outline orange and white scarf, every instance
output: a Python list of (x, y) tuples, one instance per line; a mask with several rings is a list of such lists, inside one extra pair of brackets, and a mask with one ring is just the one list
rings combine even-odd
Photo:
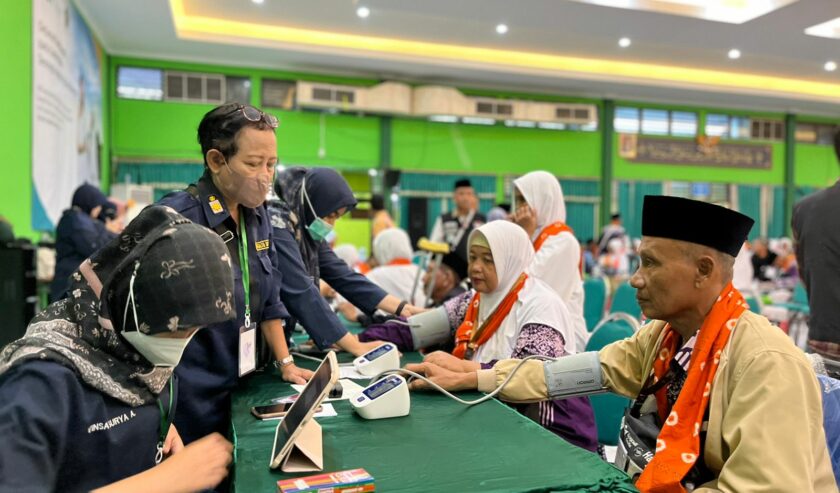
[[(686, 380), (672, 409), (668, 413), (667, 387), (660, 388), (655, 394), (660, 417), (664, 423), (656, 442), (656, 449), (654, 457), (644, 470), (636, 484), (637, 488), (644, 493), (657, 493), (686, 492), (681, 481), (694, 465), (700, 456), (700, 430), (708, 403), (712, 385), (722, 353), (741, 315), (748, 307), (741, 293), (729, 283), (723, 290), (701, 326), (692, 352)], [(664, 330), (664, 337), (653, 366), (654, 382), (664, 377), (678, 348), (681, 336), (668, 324)]]

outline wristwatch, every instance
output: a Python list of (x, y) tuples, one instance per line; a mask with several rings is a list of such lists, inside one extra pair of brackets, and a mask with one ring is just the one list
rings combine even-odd
[(282, 368), (292, 364), (294, 361), (294, 359), (292, 355), (290, 355), (278, 361), (275, 360), (274, 364), (277, 369)]

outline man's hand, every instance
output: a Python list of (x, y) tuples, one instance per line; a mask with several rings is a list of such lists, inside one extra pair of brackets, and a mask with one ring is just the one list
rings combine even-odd
[(303, 385), (315, 374), (310, 370), (297, 367), (294, 363), (292, 363), (280, 368), (281, 373), (283, 380), (290, 383)]
[(537, 220), (536, 213), (533, 208), (526, 204), (519, 207), (517, 209), (513, 214), (513, 221), (525, 230), (529, 237), (532, 237), (537, 228)]
[[(460, 372), (454, 372), (431, 363), (425, 362), (418, 364), (410, 364), (405, 366), (405, 369), (425, 376), (433, 382), (446, 390), (452, 391), (469, 390), (473, 390), (477, 388), (477, 376), (475, 372), (464, 373)], [(410, 390), (429, 390), (434, 388), (423, 380), (417, 379), (409, 383)]]
[(482, 365), (473, 361), (463, 360), (443, 351), (434, 351), (424, 357), (424, 362), (431, 363), (442, 368), (455, 372), (463, 373), (480, 370)]

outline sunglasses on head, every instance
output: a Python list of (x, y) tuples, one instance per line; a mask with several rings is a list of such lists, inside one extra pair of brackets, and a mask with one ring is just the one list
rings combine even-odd
[(253, 122), (257, 122), (262, 121), (272, 128), (278, 127), (279, 122), (276, 116), (266, 113), (252, 106), (237, 104), (235, 108), (227, 114), (230, 115), (240, 111), (246, 120)]

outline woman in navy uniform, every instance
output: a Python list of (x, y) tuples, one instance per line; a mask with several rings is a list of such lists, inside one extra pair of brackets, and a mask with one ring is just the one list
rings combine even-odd
[(259, 326), (280, 367), (284, 380), (301, 384), (311, 376), (311, 372), (295, 366), (290, 357), (283, 332), (282, 320), (289, 316), (279, 297), (280, 279), (273, 274), (274, 252), (270, 245), (271, 226), (264, 202), (271, 184), (277, 159), (276, 118), (253, 107), (232, 103), (217, 107), (205, 115), (198, 128), (198, 138), (204, 158), (205, 172), (197, 182), (186, 190), (172, 193), (159, 202), (171, 207), (192, 221), (215, 230), (226, 242), (233, 264), (235, 294), (228, 302), (236, 309), (236, 319), (211, 326), (199, 333), (188, 347), (176, 372), (181, 380), (182, 389), (179, 395), (179, 412), (175, 422), (186, 444), (211, 432), (225, 433), (229, 427), (230, 395), (240, 376), (254, 369)]
[(69, 277), (83, 261), (115, 237), (121, 228), (120, 221), (103, 216), (103, 211), (115, 207), (96, 186), (85, 184), (74, 191), (71, 208), (64, 211), (56, 230), (56, 268), (50, 291), (50, 301), (57, 301), (64, 296), (70, 283)]
[(320, 293), (319, 278), (323, 280), (354, 305), (369, 314), (378, 309), (401, 316), (408, 317), (422, 310), (386, 292), (362, 275), (350, 269), (345, 262), (339, 259), (325, 240), (337, 220), (356, 206), (357, 202), (347, 182), (334, 169), (293, 167), (278, 173), (275, 183), (275, 192), (279, 199), (271, 203), (269, 208), (273, 230), (273, 247), (278, 256), (278, 268), (283, 280), (280, 293), (283, 301), (297, 321), (302, 325), (318, 346), (323, 349), (334, 344), (358, 357), (383, 343), (379, 341), (361, 342), (346, 330)]
[(143, 211), (123, 233), (86, 261), (72, 274), (69, 297), (51, 305), (32, 320), (24, 337), (6, 346), (0, 354), (0, 486), (0, 492), (89, 491), (98, 487), (106, 491), (193, 491), (213, 487), (225, 477), (233, 448), (221, 435), (213, 434), (185, 448), (171, 423), (176, 411), (178, 383), (172, 372), (190, 338), (204, 326), (233, 318), (232, 308), (216, 304), (231, 295), (233, 288), (232, 272), (224, 243), (213, 233), (162, 207), (150, 207)]

